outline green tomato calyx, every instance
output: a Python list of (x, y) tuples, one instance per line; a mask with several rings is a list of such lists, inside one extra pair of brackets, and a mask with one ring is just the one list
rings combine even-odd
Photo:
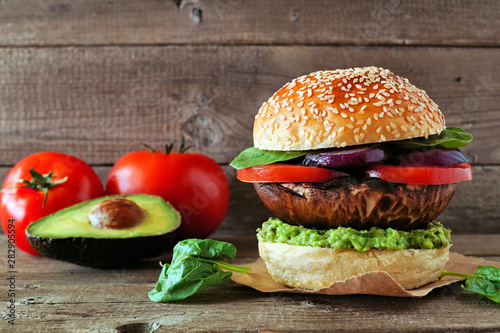
[[(37, 171), (32, 167), (29, 171), (32, 177), (30, 180), (25, 180), (21, 179), (17, 180), (18, 183), (22, 183), (23, 185), (18, 187), (31, 188), (35, 190), (44, 192), (45, 195), (42, 207), (44, 209), (48, 196), (48, 190), (53, 187), (57, 185), (61, 184), (67, 181), (68, 177), (65, 177), (59, 180), (55, 181), (53, 179), (53, 173), (52, 171), (46, 174), (42, 174)], [(5, 189), (3, 189), (2, 192), (10, 190), (18, 186)]]
[[(186, 146), (185, 142), (185, 138), (183, 134), (181, 137), (181, 141), (179, 147), (178, 153), (183, 153), (190, 149), (193, 146)], [(165, 145), (165, 150), (163, 151), (167, 154), (169, 154), (174, 151), (174, 147), (176, 142), (174, 139), (171, 143)], [(155, 153), (156, 151), (153, 147), (147, 144), (141, 142), (137, 142), (152, 152)]]

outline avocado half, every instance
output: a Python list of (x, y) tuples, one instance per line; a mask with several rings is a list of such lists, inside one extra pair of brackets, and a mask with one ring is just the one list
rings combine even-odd
[[(181, 223), (181, 217), (178, 211), (161, 197), (143, 194), (107, 196), (83, 202), (66, 208), (42, 218), (28, 226), (26, 230), (26, 235), (29, 242), (37, 252), (44, 256), (85, 266), (99, 268), (119, 268), (127, 266), (146, 258), (154, 257), (172, 248), (176, 235), (176, 231)], [(122, 198), (132, 201), (140, 207), (144, 213), (144, 218), (139, 224), (132, 227), (121, 229), (102, 229), (94, 226), (90, 223), (88, 215), (91, 210), (102, 201), (115, 198)]]

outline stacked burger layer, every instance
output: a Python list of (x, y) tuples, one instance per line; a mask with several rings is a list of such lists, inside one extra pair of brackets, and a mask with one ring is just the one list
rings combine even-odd
[(231, 163), (241, 181), (251, 182), (265, 205), (276, 217), (264, 223), (258, 231), (259, 251), (271, 275), (275, 280), (288, 286), (311, 290), (318, 290), (355, 276), (374, 271), (385, 271), (406, 289), (414, 289), (437, 279), (448, 259), (450, 244), (450, 231), (434, 221), (450, 202), (455, 192), (455, 183), (472, 179), (471, 167), (459, 149), (469, 143), (473, 137), (458, 127), (446, 128), (443, 114), (426, 93), (390, 71), (374, 66), (312, 73), (295, 79), (285, 85), (263, 104), (255, 118), (253, 137), (255, 146), (245, 150)]

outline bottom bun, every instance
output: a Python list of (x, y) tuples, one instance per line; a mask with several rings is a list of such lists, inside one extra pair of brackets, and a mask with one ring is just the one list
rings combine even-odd
[(270, 274), (275, 281), (290, 287), (315, 291), (329, 287), (334, 284), (370, 272), (382, 271), (387, 273), (405, 289), (410, 290), (424, 285), (433, 281), (437, 280), (449, 258), (449, 247), (438, 249), (377, 250), (371, 250), (363, 252), (349, 249), (334, 249), (291, 245), (280, 243), (259, 242), (259, 254), (263, 259)]

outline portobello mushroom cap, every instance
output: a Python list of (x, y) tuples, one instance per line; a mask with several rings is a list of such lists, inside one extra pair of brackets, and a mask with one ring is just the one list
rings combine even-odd
[(422, 228), (441, 214), (454, 196), (456, 188), (455, 184), (434, 185), (413, 185), (387, 182), (378, 178), (367, 178), (359, 179), (350, 176), (337, 178), (325, 183), (255, 183), (254, 187), (258, 195), (266, 207), (277, 217), (285, 222), (310, 228), (323, 229), (342, 227), (350, 227), (358, 229), (367, 229), (374, 227), (407, 230)]

